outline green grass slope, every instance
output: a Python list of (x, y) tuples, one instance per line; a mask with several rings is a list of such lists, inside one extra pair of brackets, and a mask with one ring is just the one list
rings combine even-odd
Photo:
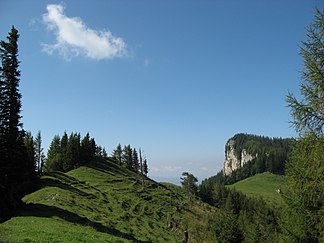
[(239, 191), (240, 191), (248, 196), (255, 197), (261, 197), (272, 206), (277, 207), (283, 205), (284, 201), (281, 194), (277, 192), (277, 188), (283, 190), (285, 187), (285, 180), (284, 176), (276, 175), (269, 172), (263, 172), (265, 173), (258, 174), (238, 182), (232, 185), (228, 186), (230, 188), (234, 188)]
[(197, 200), (189, 203), (180, 188), (171, 184), (160, 184), (148, 179), (145, 180), (146, 187), (143, 189), (138, 175), (110, 161), (105, 162), (94, 162), (66, 173), (56, 172), (42, 177), (42, 188), (24, 197), (25, 207), (19, 212), (17, 216), (5, 222), (0, 225), (0, 242), (182, 242), (183, 232), (188, 229), (190, 242), (215, 242), (213, 235), (208, 229), (208, 220), (210, 215), (215, 209)]

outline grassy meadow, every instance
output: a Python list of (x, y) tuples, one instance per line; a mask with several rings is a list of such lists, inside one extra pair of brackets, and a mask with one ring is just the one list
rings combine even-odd
[(283, 193), (285, 189), (285, 180), (284, 176), (278, 175), (273, 174), (269, 172), (264, 172), (245, 179), (227, 187), (240, 191), (248, 196), (253, 197), (262, 197), (265, 201), (269, 203), (270, 206), (277, 207), (284, 204), (284, 200), (283, 199), (282, 194), (277, 192), (279, 188)]
[(168, 183), (157, 183), (147, 178), (145, 180), (145, 188), (143, 189), (139, 176), (131, 171), (110, 161), (93, 162), (66, 173), (56, 172), (41, 177), (42, 188), (22, 198), (26, 206), (18, 212), (18, 215), (0, 225), (0, 242), (181, 242), (186, 229), (189, 233), (190, 242), (216, 242), (212, 233), (208, 228), (208, 220), (215, 209), (195, 199), (190, 203), (179, 187)]

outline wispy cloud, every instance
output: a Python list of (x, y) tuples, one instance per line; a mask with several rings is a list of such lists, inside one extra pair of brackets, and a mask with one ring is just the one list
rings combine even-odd
[(67, 17), (64, 13), (64, 6), (60, 4), (49, 4), (47, 7), (47, 12), (43, 16), (43, 21), (49, 30), (53, 31), (56, 37), (56, 42), (53, 44), (42, 44), (43, 51), (50, 54), (57, 52), (64, 57), (68, 59), (75, 56), (84, 56), (91, 59), (101, 60), (102, 59), (110, 59), (126, 56), (126, 44), (122, 38), (113, 36), (111, 32), (106, 30), (98, 31), (88, 28), (80, 18), (76, 17)]

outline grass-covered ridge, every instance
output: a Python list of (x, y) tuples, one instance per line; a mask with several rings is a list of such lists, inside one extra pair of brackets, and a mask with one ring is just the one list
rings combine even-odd
[(171, 184), (159, 184), (149, 179), (145, 180), (146, 189), (143, 189), (138, 175), (131, 171), (110, 161), (103, 162), (93, 162), (66, 173), (54, 172), (41, 178), (42, 188), (24, 197), (23, 200), (27, 205), (18, 212), (18, 216), (0, 224), (0, 242), (24, 242), (28, 241), (37, 242), (129, 242), (181, 242), (185, 230), (189, 231), (190, 242), (215, 242), (212, 234), (208, 229), (208, 222), (209, 214), (215, 209), (197, 200), (195, 200), (190, 204), (180, 188)]
[(283, 205), (284, 201), (281, 193), (278, 193), (277, 189), (281, 189), (281, 191), (284, 191), (285, 185), (285, 180), (284, 176), (278, 175), (273, 174), (269, 172), (263, 172), (265, 173), (258, 174), (238, 182), (227, 187), (234, 188), (239, 191), (240, 191), (248, 196), (255, 197), (261, 197), (272, 206), (276, 206)]

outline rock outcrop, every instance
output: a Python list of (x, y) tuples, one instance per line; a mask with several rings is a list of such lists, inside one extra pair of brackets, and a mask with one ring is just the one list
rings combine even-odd
[(229, 175), (234, 171), (241, 167), (248, 162), (254, 159), (255, 157), (247, 152), (245, 149), (241, 149), (241, 151), (239, 154), (237, 149), (235, 149), (235, 140), (231, 139), (226, 143), (225, 148), (225, 158), (223, 171), (225, 175)]

